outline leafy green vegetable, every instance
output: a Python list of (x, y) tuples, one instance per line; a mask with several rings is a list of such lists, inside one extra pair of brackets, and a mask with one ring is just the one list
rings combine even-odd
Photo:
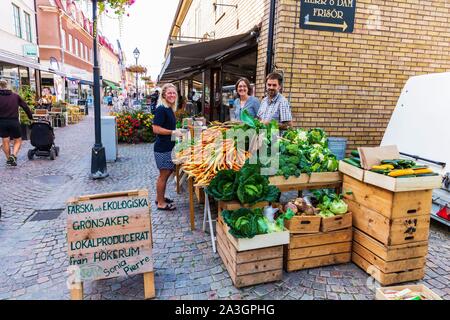
[[(317, 207), (321, 210), (319, 215), (326, 218), (328, 217), (332, 217), (336, 215), (344, 215), (348, 210), (348, 206), (343, 200), (343, 194), (338, 195), (333, 191), (325, 189), (323, 190), (316, 190), (312, 192), (314, 196), (319, 203)], [(351, 191), (346, 194), (352, 194)]]
[(225, 222), (230, 228), (229, 232), (236, 238), (252, 238), (257, 235), (270, 233), (284, 231), (284, 220), (288, 220), (295, 216), (293, 212), (288, 210), (285, 214), (279, 215), (274, 222), (269, 221), (263, 214), (263, 209), (256, 209), (252, 210), (247, 208), (242, 208), (235, 211), (230, 211), (226, 210), (222, 212), (222, 216)]
[(225, 201), (231, 201), (236, 199), (237, 183), (236, 181), (237, 177), (237, 172), (232, 170), (223, 170), (218, 172), (216, 176), (211, 182), (206, 191), (207, 194), (213, 196), (216, 200)]
[(237, 179), (238, 186), (237, 191), (237, 196), (240, 202), (244, 204), (250, 204), (252, 205), (258, 202), (266, 201), (273, 202), (277, 200), (279, 195), (279, 190), (274, 186), (269, 186), (269, 181), (267, 177), (260, 175), (261, 166), (257, 165), (253, 165), (247, 164), (242, 167), (239, 173)]

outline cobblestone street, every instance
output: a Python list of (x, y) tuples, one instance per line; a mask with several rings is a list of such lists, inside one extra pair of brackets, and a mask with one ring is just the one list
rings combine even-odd
[[(53, 161), (46, 159), (27, 160), (26, 154), (30, 146), (28, 142), (24, 143), (16, 168), (6, 168), (2, 155), (0, 167), (0, 203), (2, 210), (0, 225), (0, 299), (69, 299), (69, 291), (66, 283), (68, 262), (66, 236), (66, 216), (64, 212), (56, 219), (45, 221), (30, 221), (35, 210), (64, 208), (66, 200), (74, 196), (144, 188), (149, 190), (152, 204), (152, 213), (156, 299), (276, 299), (309, 300), (313, 299), (374, 300), (374, 291), (366, 273), (353, 264), (325, 267), (284, 274), (282, 282), (254, 286), (239, 290), (234, 287), (218, 254), (213, 254), (209, 234), (202, 231), (203, 207), (196, 205), (196, 231), (190, 232), (188, 196), (186, 192), (177, 197), (173, 181), (169, 185), (170, 197), (176, 200), (177, 211), (170, 213), (157, 211), (154, 203), (157, 172), (154, 162), (152, 145), (119, 145), (119, 161), (108, 164), (109, 177), (101, 181), (94, 181), (89, 178), (91, 153), (94, 136), (94, 122), (92, 113), (77, 125), (55, 129), (56, 143), (61, 149), (60, 157)], [(447, 229), (432, 223), (425, 280), (420, 281), (445, 299), (450, 299), (450, 237)], [(128, 278), (119, 278), (85, 283), (85, 298), (95, 300), (108, 299), (143, 299), (144, 291), (142, 274)]]

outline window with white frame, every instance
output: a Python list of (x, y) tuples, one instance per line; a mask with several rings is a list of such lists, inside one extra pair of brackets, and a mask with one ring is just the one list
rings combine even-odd
[(21, 21), (20, 8), (17, 6), (13, 4), (12, 3), (13, 9), (14, 25), (15, 33), (17, 37), (22, 38), (22, 28)]
[(65, 50), (66, 50), (66, 34), (65, 30), (61, 30), (61, 41), (62, 49)]
[(78, 56), (79, 56), (79, 43), (78, 39), (75, 38), (75, 55)]
[(84, 47), (85, 51), (85, 60), (88, 61), (89, 61), (88, 47), (86, 46)]
[(84, 61), (84, 45), (80, 40), (80, 56)]
[(28, 42), (32, 42), (33, 41), (32, 36), (31, 17), (30, 14), (29, 14), (26, 12), (24, 12), (25, 22), (26, 39)]
[(70, 33), (69, 35), (69, 52), (72, 53), (73, 53), (73, 37)]

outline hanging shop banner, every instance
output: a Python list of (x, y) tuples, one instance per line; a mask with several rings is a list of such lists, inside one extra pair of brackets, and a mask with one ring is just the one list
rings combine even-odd
[(70, 266), (81, 281), (105, 279), (123, 276), (129, 276), (153, 271), (151, 222), (150, 209), (147, 189), (129, 192), (87, 196), (69, 200), (67, 207), (67, 235), (69, 259)]
[(300, 23), (300, 28), (305, 29), (325, 31), (338, 32), (353, 33), (356, 7), (356, 0), (301, 0)]

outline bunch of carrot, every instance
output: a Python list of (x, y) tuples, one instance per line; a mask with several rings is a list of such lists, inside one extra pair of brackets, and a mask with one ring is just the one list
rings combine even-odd
[(190, 176), (194, 178), (194, 183), (200, 185), (208, 185), (211, 180), (215, 177), (218, 171), (230, 169), (237, 171), (241, 169), (247, 159), (250, 158), (251, 154), (239, 148), (233, 139), (222, 139), (223, 133), (230, 128), (222, 125), (217, 125), (202, 132), (202, 139), (192, 146), (177, 154), (177, 158), (182, 160), (182, 170)]

